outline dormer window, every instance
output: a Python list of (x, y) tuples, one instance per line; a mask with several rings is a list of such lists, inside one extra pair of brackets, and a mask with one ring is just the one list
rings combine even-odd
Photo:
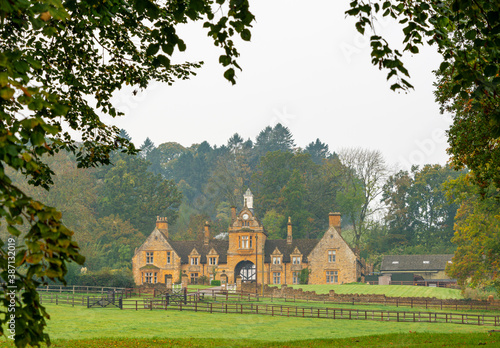
[(217, 265), (217, 257), (209, 257), (209, 265)]
[(301, 262), (301, 257), (299, 256), (293, 256), (292, 259), (292, 263), (295, 264), (300, 264)]
[(273, 256), (273, 264), (281, 264), (281, 257), (279, 256)]
[(392, 261), (392, 264), (399, 264), (399, 261)]
[(428, 264), (431, 262), (429, 261), (423, 261), (423, 264)]
[(191, 265), (198, 265), (199, 263), (199, 258), (197, 257), (191, 257)]

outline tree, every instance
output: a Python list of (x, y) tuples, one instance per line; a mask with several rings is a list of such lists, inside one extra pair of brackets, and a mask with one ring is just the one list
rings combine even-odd
[(451, 111), (454, 115), (454, 122), (449, 133), (450, 153), (454, 166), (459, 169), (467, 167), (472, 170), (474, 179), (479, 186), (485, 189), (492, 183), (500, 189), (500, 172), (496, 169), (500, 156), (500, 78), (499, 74), (500, 60), (500, 18), (500, 1), (480, 0), (441, 0), (423, 1), (385, 0), (369, 2), (355, 0), (350, 3), (351, 8), (346, 13), (357, 18), (356, 28), (363, 35), (367, 27), (373, 28), (378, 16), (390, 17), (402, 24), (403, 40), (404, 47), (401, 52), (392, 48), (384, 38), (375, 34), (370, 37), (372, 52), (372, 64), (389, 71), (387, 78), (397, 79), (390, 89), (397, 90), (407, 90), (413, 87), (407, 79), (409, 74), (402, 61), (403, 53), (418, 54), (420, 45), (435, 45), (442, 58), (442, 62), (436, 73), (438, 80), (436, 92), (437, 99), (443, 110)]
[(144, 158), (148, 158), (148, 157), (150, 154), (155, 148), (154, 144), (148, 136), (140, 147), (141, 155)]
[[(176, 49), (184, 52), (186, 45), (176, 32), (176, 25), (190, 21), (203, 21), (209, 36), (224, 51), (218, 60), (226, 69), (224, 77), (234, 84), (238, 53), (233, 40), (237, 34), (244, 40), (250, 40), (249, 28), (254, 18), (245, 0), (216, 1), (219, 6), (225, 6), (221, 12), (212, 0), (195, 0), (187, 2), (167, 2), (143, 0), (129, 1), (108, 0), (103, 2), (87, 1), (59, 1), (42, 2), (28, 0), (2, 3), (0, 34), (0, 136), (0, 213), (12, 237), (7, 241), (18, 241), (20, 224), (28, 226), (28, 232), (17, 246), (15, 263), (9, 262), (5, 248), (1, 249), (0, 266), (2, 279), (15, 287), (22, 296), (16, 297), (16, 314), (17, 322), (15, 336), (17, 346), (35, 345), (50, 338), (42, 332), (48, 315), (37, 297), (36, 287), (48, 279), (64, 282), (68, 261), (83, 262), (76, 243), (71, 239), (72, 231), (63, 225), (61, 214), (55, 209), (33, 199), (13, 184), (6, 172), (7, 167), (24, 174), (31, 183), (48, 189), (52, 183), (53, 170), (41, 160), (43, 155), (51, 156), (64, 149), (75, 153), (80, 168), (110, 163), (110, 153), (121, 148), (134, 154), (135, 149), (129, 141), (118, 136), (120, 130), (102, 123), (100, 115), (121, 116), (111, 102), (112, 94), (126, 84), (145, 89), (149, 82), (155, 80), (171, 84), (176, 79), (187, 79), (201, 63), (170, 64), (170, 57)], [(7, 290), (4, 285), (0, 300), (5, 309), (8, 305)], [(77, 143), (63, 127), (81, 135), (81, 142)], [(8, 317), (3, 315), (0, 324), (6, 323)], [(9, 265), (17, 270), (8, 274)], [(0, 333), (4, 334), (3, 325), (0, 325)]]
[(265, 216), (263, 217), (262, 222), (265, 227), (268, 234), (268, 239), (281, 239), (286, 238), (285, 232), (286, 230), (284, 227), (286, 223), (286, 219), (284, 215), (279, 214), (275, 209), (273, 209), (266, 212)]
[(130, 142), (132, 141), (132, 139), (128, 133), (125, 129), (120, 129), (119, 132), (118, 136), (121, 138), (122, 138)]
[(102, 168), (104, 185), (103, 184), (99, 212), (100, 218), (112, 215), (125, 217), (135, 228), (145, 234), (150, 232), (154, 224), (157, 215), (167, 216), (170, 223), (174, 223), (177, 217), (178, 210), (182, 197), (173, 180), (166, 180), (160, 175), (156, 175), (148, 171), (149, 162), (138, 156), (130, 156), (125, 154), (115, 153), (112, 159), (114, 165)]
[(361, 238), (365, 233), (367, 229), (367, 224), (374, 213), (381, 208), (374, 206), (378, 197), (382, 192), (382, 185), (385, 180), (387, 172), (385, 161), (382, 155), (379, 151), (375, 151), (357, 148), (345, 149), (339, 153), (339, 158), (342, 165), (341, 170), (343, 170), (342, 177), (343, 182), (337, 201), (340, 206), (341, 210), (348, 218), (353, 227), (355, 252), (359, 257), (361, 246)]
[(457, 177), (461, 174), (448, 166), (432, 165), (426, 165), (421, 168), (417, 166), (412, 167), (411, 172), (401, 171), (389, 177), (383, 188), (382, 200), (387, 205), (387, 212), (385, 216), (388, 230), (387, 237), (388, 241), (387, 246), (398, 247), (411, 247), (422, 246), (427, 252), (442, 253), (448, 252), (452, 247), (451, 240), (453, 233), (453, 222), (458, 206), (447, 199), (443, 185), (449, 180)]
[(273, 127), (268, 126), (263, 130), (259, 133), (256, 139), (255, 146), (257, 152), (260, 156), (264, 156), (267, 152), (280, 151), (286, 152), (287, 151), (291, 151), (295, 145), (292, 134), (288, 128), (283, 126), (282, 124), (278, 123)]
[(500, 202), (498, 198), (499, 192), (492, 184), (488, 189), (487, 193), (481, 197), (480, 188), (476, 185), (468, 173), (450, 181), (447, 185), (447, 194), (456, 204), (460, 204), (455, 220), (455, 234), (452, 241), (458, 246), (451, 263), (447, 265), (447, 273), (452, 277), (457, 279), (463, 290), (466, 286), (482, 288), (486, 286), (494, 286), (497, 292), (500, 292), (500, 281), (499, 277), (500, 261)]
[(322, 160), (327, 158), (330, 156), (328, 144), (324, 143), (323, 143), (317, 138), (315, 142), (312, 142), (308, 144), (304, 150), (304, 152), (308, 153), (310, 154), (313, 161), (317, 164), (321, 164)]

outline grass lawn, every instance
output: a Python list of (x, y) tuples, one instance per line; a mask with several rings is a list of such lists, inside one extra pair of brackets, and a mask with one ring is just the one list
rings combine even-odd
[(435, 297), (439, 299), (463, 299), (463, 297), (458, 289), (441, 288), (404, 285), (378, 285), (356, 284), (348, 284), (336, 285), (323, 284), (319, 285), (288, 285), (288, 287), (297, 288), (301, 288), (305, 291), (314, 291), (319, 294), (325, 294), (332, 290), (339, 294), (384, 294), (389, 297)]
[(144, 310), (140, 311), (112, 309), (90, 309), (79, 307), (57, 306), (51, 305), (46, 307), (51, 316), (48, 326), (48, 332), (53, 339), (76, 339), (101, 337), (120, 338), (206, 338), (258, 340), (271, 341), (281, 340), (318, 339), (324, 339), (354, 337), (384, 333), (432, 332), (437, 333), (484, 333), (493, 328), (468, 325), (423, 323), (401, 323), (393, 322), (389, 323), (368, 321), (315, 319), (309, 318), (296, 318), (233, 314), (168, 311), (155, 310), (151, 311)]
[[(286, 306), (311, 308), (309, 307), (318, 308), (338, 308), (381, 311), (417, 312), (431, 312), (454, 313), (496, 315), (500, 315), (500, 310), (489, 310), (460, 308), (456, 310), (453, 308), (447, 308), (445, 307), (441, 310), (439, 306), (429, 306), (426, 310), (425, 306), (415, 306), (412, 308), (409, 306), (401, 306), (378, 304), (354, 304), (354, 305), (347, 303), (333, 303), (317, 301), (286, 301), (280, 298), (274, 298), (271, 302), (271, 298), (262, 298), (257, 302), (252, 302), (254, 305), (266, 305), (264, 304), (279, 306), (281, 305)], [(228, 301), (228, 303), (249, 304), (250, 302), (244, 301)], [(206, 302), (211, 302), (210, 297), (206, 297)], [(215, 301), (216, 304), (219, 301)]]
[[(145, 348), (176, 347), (182, 348), (187, 347), (246, 347), (250, 348), (269, 347), (280, 347), (284, 348), (301, 347), (321, 348), (340, 347), (454, 347), (468, 347), (475, 346), (498, 347), (500, 343), (500, 338), (497, 333), (453, 334), (425, 333), (407, 333), (403, 334), (392, 334), (336, 339), (299, 340), (295, 341), (279, 342), (233, 339), (198, 339), (194, 338), (174, 339), (161, 338), (145, 339), (138, 338), (130, 339), (109, 339), (104, 338), (96, 339), (64, 340), (56, 340), (52, 342), (51, 348)], [(0, 347), (13, 347), (13, 344), (6, 344), (0, 340)]]
[[(98, 347), (108, 348), (115, 347), (240, 347), (328, 347), (335, 346), (366, 347), (400, 347), (417, 346), (440, 347), (456, 347), (474, 345), (485, 342), (487, 346), (500, 346), (500, 333), (487, 334), (494, 328), (468, 325), (425, 323), (407, 323), (277, 317), (258, 315), (250, 315), (168, 311), (141, 311), (77, 307), (46, 305), (47, 309), (51, 316), (47, 330), (55, 344), (51, 347), (61, 348)], [(14, 347), (1, 338), (0, 347)], [(375, 336), (383, 334), (388, 336)]]

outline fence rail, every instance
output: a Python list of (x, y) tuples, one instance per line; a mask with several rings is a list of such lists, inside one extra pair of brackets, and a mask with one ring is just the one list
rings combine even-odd
[(375, 305), (379, 305), (401, 307), (419, 308), (448, 310), (500, 310), (500, 304), (498, 301), (492, 302), (477, 300), (442, 300), (424, 299), (402, 298), (395, 298), (389, 297), (382, 300), (375, 298), (371, 298), (352, 296), (335, 297), (319, 300), (306, 297), (291, 295), (276, 296), (272, 295), (261, 296), (257, 294), (239, 291), (232, 293), (214, 290), (209, 292), (214, 300), (225, 297), (226, 301), (253, 302), (268, 299), (272, 302), (275, 300), (282, 300), (285, 302), (302, 303), (319, 302), (325, 304)]
[(84, 286), (75, 285), (71, 286), (53, 285), (48, 285), (46, 286), (38, 287), (37, 290), (40, 293), (58, 293), (87, 294), (99, 294), (103, 295), (111, 291), (118, 293), (122, 293), (126, 294), (131, 293), (133, 289), (129, 288), (113, 287)]
[[(124, 299), (120, 298), (112, 305), (124, 310), (170, 310), (215, 313), (230, 313), (312, 318), (362, 320), (383, 321), (410, 322), (449, 323), (488, 326), (500, 326), (500, 316), (456, 313), (411, 312), (355, 309), (335, 308), (324, 308), (254, 303), (204, 302), (200, 302), (200, 293), (196, 296), (188, 296), (185, 302), (170, 302), (165, 298), (159, 299), (145, 298), (138, 300)], [(40, 295), (41, 303), (54, 303), (58, 305), (86, 306), (89, 308), (98, 303), (103, 303), (102, 307), (106, 306), (106, 297), (88, 296), (75, 296), (56, 294)]]
[(150, 300), (146, 302), (138, 300), (123, 300), (122, 305), (122, 310), (169, 310), (203, 312), (212, 313), (221, 313), (252, 314), (278, 316), (335, 319), (364, 320), (381, 321), (412, 322), (447, 323), (487, 326), (500, 326), (500, 316), (470, 314), (448, 313), (412, 312), (351, 309), (305, 307), (262, 304), (234, 304), (225, 302), (215, 303), (210, 302), (206, 303), (195, 302), (186, 304), (167, 304), (165, 300)]

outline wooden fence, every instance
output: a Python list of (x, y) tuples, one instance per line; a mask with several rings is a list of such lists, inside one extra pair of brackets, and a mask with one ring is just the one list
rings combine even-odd
[(500, 303), (497, 301), (493, 302), (477, 300), (463, 300), (459, 299), (453, 300), (425, 299), (387, 297), (383, 299), (371, 298), (368, 296), (349, 296), (333, 297), (321, 300), (312, 298), (286, 295), (280, 296), (269, 295), (265, 296), (260, 296), (254, 293), (242, 292), (228, 293), (215, 290), (211, 290), (204, 293), (211, 296), (214, 301), (221, 300), (236, 302), (258, 302), (266, 299), (272, 302), (276, 300), (281, 300), (285, 302), (301, 303), (318, 302), (325, 304), (339, 304), (362, 305), (382, 305), (387, 306), (434, 309), (447, 310), (500, 310)]
[[(312, 318), (362, 320), (408, 322), (450, 323), (489, 326), (500, 326), (500, 316), (456, 313), (410, 312), (375, 310), (332, 308), (322, 308), (253, 303), (207, 302), (199, 302), (203, 294), (193, 294), (188, 296), (186, 302), (173, 303), (163, 299), (144, 298), (139, 300), (124, 299), (120, 298), (112, 305), (123, 310), (170, 310), (215, 313), (230, 313)], [(76, 296), (56, 294), (40, 295), (41, 303), (54, 303), (58, 305), (85, 306), (90, 307), (107, 297), (86, 296)]]
[(53, 285), (48, 285), (46, 286), (38, 287), (36, 292), (43, 293), (56, 293), (63, 294), (61, 293), (82, 294), (99, 294), (103, 295), (108, 293), (112, 291), (116, 293), (123, 294), (126, 298), (130, 297), (133, 289), (129, 288), (109, 287), (87, 286), (81, 286), (75, 285), (71, 286)]
[(263, 304), (246, 304), (214, 303), (210, 302), (206, 303), (195, 302), (186, 304), (167, 305), (165, 300), (150, 300), (146, 302), (138, 300), (122, 300), (122, 310), (169, 310), (203, 312), (212, 313), (226, 313), (268, 315), (277, 316), (298, 317), (332, 319), (366, 320), (381, 321), (410, 322), (447, 323), (487, 326), (500, 326), (500, 316), (470, 314), (448, 313), (414, 312), (408, 312), (354, 309), (326, 308), (305, 307)]

